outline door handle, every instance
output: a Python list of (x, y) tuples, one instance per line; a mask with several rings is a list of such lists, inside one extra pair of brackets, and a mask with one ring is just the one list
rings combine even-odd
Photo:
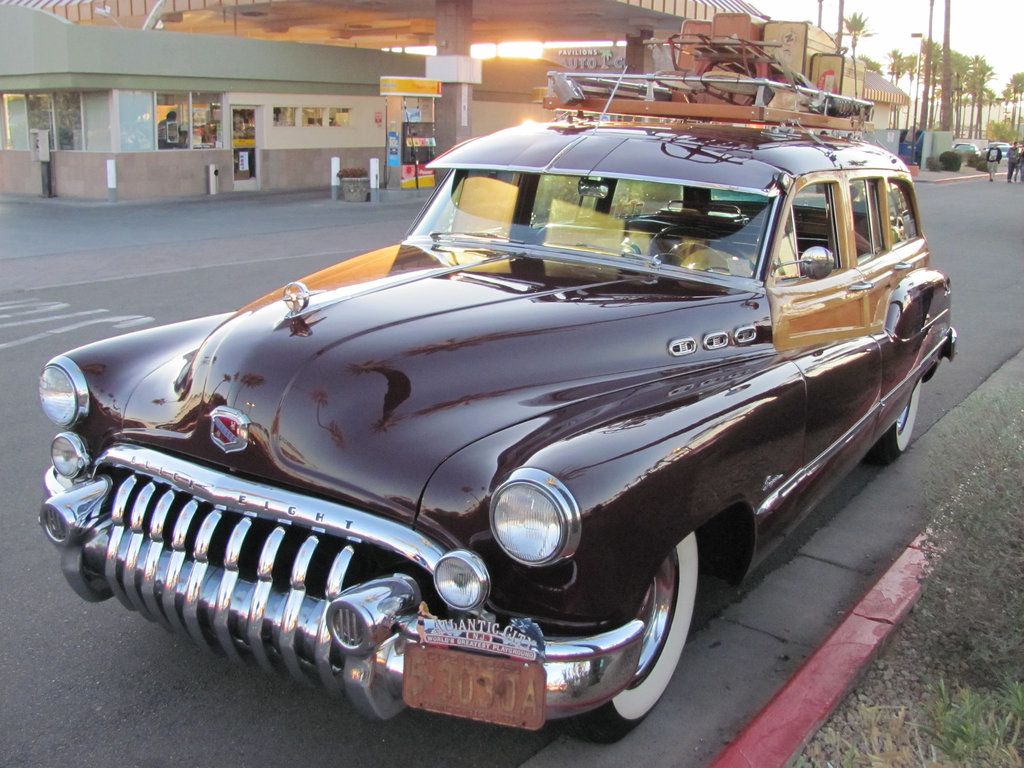
[(853, 293), (869, 291), (874, 288), (874, 282), (864, 280), (854, 283), (850, 285), (848, 290)]
[(893, 271), (903, 271), (913, 268), (913, 263), (906, 261), (901, 261), (893, 264)]

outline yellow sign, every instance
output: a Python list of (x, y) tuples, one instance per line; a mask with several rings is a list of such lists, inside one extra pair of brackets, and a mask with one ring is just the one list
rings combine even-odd
[(441, 96), (441, 81), (415, 77), (380, 76), (380, 95), (427, 97), (435, 98)]

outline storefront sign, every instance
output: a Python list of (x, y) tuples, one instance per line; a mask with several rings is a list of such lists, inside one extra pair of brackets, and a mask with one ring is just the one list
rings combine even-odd
[(424, 78), (410, 77), (380, 76), (380, 94), (386, 96), (441, 97), (441, 81)]

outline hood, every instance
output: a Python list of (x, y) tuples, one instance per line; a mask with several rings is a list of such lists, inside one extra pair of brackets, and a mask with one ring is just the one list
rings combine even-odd
[[(453, 259), (477, 262), (464, 267), (443, 266), (425, 250), (407, 245), (375, 252), (314, 275), (305, 282), (313, 294), (306, 310), (291, 318), (278, 293), (245, 308), (215, 328), (195, 353), (156, 370), (134, 392), (126, 408), (125, 431), (133, 440), (151, 443), (266, 480), (341, 498), (397, 519), (411, 519), (426, 481), (445, 459), (468, 444), (505, 427), (576, 402), (667, 375), (680, 365), (666, 350), (671, 339), (755, 322), (749, 292), (677, 279), (662, 279), (594, 266), (547, 262), (484, 251), (447, 252)], [(226, 454), (210, 438), (210, 411), (220, 405), (233, 409), (250, 420), (248, 445)]]

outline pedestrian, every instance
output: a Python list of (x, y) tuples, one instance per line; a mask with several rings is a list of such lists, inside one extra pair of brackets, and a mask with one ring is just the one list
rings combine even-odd
[(994, 146), (990, 146), (987, 151), (986, 157), (988, 170), (990, 178), (990, 182), (994, 181), (995, 175), (1002, 157), (1002, 153), (999, 147)]
[(1007, 182), (1011, 184), (1017, 173), (1021, 158), (1020, 157), (1020, 151), (1017, 143), (1015, 141), (1007, 153), (1008, 166), (1007, 177)]

